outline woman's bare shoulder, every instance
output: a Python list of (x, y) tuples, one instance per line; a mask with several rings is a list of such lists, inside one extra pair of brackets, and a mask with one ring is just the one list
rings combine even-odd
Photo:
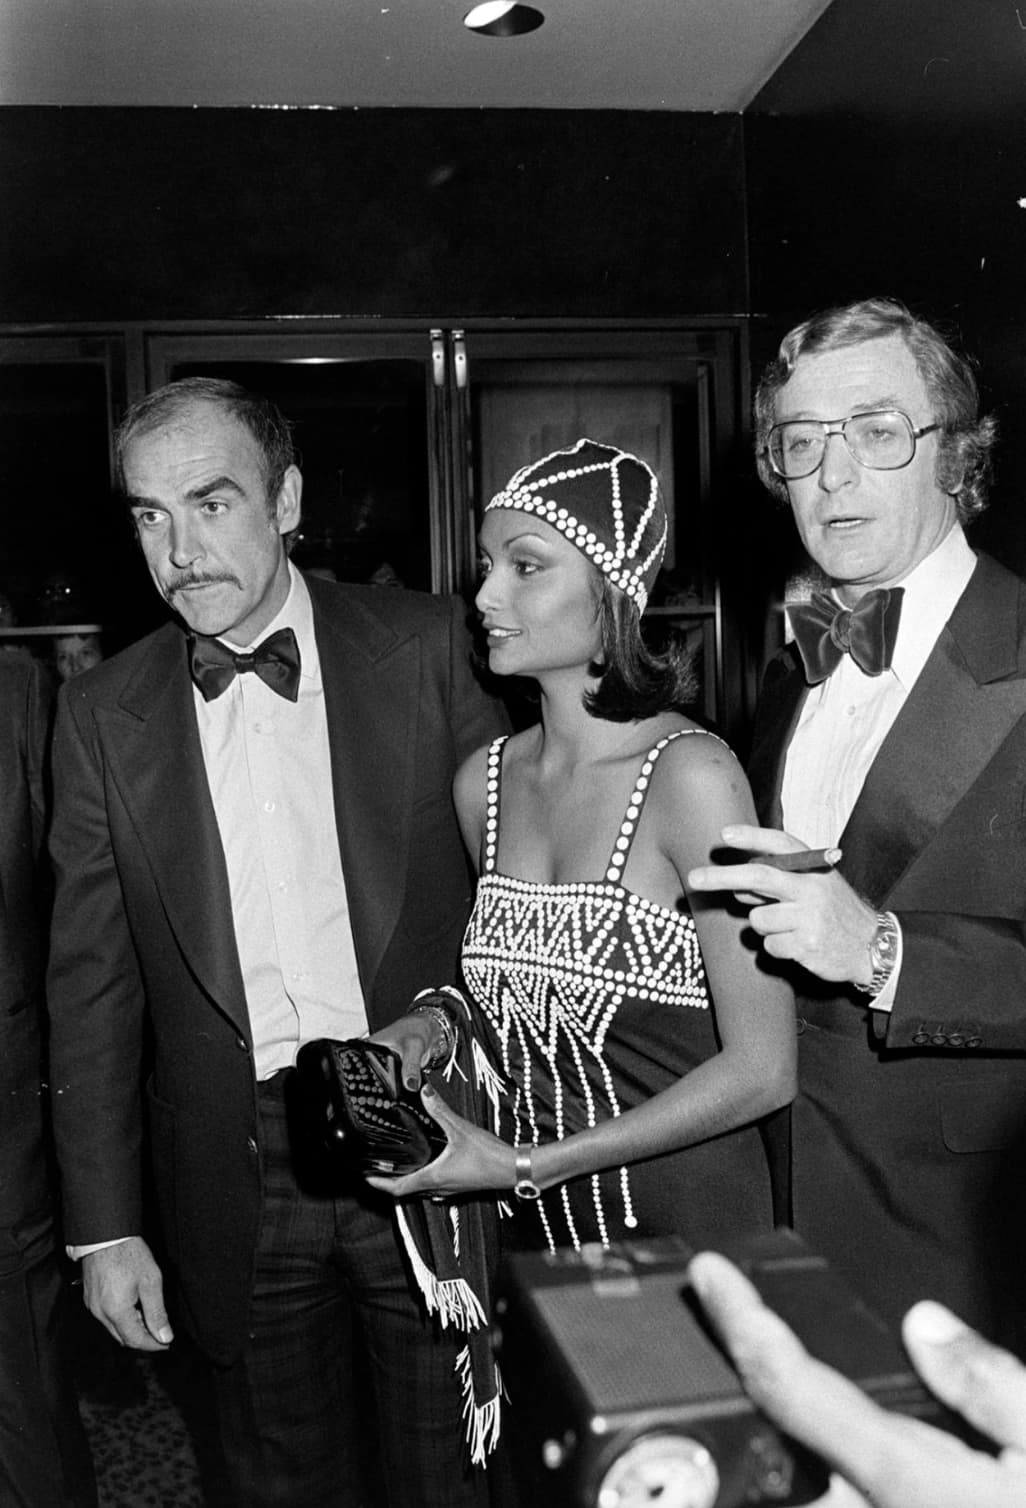
[[(478, 810), (484, 812), (486, 799), (488, 760), (495, 740), (477, 747), (464, 761), (455, 774), (453, 786), (454, 796), (458, 809), (464, 812)], [(503, 741), (503, 756), (502, 765), (504, 774), (522, 757), (525, 746), (529, 739), (529, 729), (506, 737)]]
[(651, 797), (662, 807), (686, 801), (692, 809), (705, 807), (720, 820), (720, 813), (727, 812), (722, 821), (749, 820), (752, 801), (750, 787), (742, 765), (727, 743), (717, 735), (693, 723), (678, 730), (683, 736), (676, 737), (662, 749), (659, 759), (659, 779), (653, 781)]

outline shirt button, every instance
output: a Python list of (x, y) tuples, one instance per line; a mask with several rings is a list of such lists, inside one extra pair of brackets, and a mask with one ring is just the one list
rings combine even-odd
[(246, 1143), (248, 1151), (255, 1156), (258, 1152), (258, 1148), (256, 1140), (253, 1136), (249, 1136)]
[(268, 801), (264, 803), (264, 810), (268, 813), (273, 813), (276, 809), (276, 803), (273, 801)]
[(236, 1046), (243, 1052), (248, 1053), (249, 1049), (248, 1044), (242, 1036), (238, 1036), (236, 1039)]
[(796, 1031), (799, 1036), (805, 1033), (807, 1026), (807, 1022), (805, 1018), (799, 1016), (796, 1021)]

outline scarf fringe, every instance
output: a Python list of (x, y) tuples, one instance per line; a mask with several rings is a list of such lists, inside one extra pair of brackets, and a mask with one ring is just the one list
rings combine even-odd
[(443, 1330), (451, 1323), (458, 1329), (468, 1332), (477, 1329), (486, 1323), (485, 1313), (477, 1296), (472, 1288), (463, 1278), (439, 1280), (426, 1264), (420, 1254), (401, 1205), (397, 1204), (395, 1210), (396, 1222), (416, 1280), (429, 1315), (437, 1313)]
[(505, 1081), (492, 1065), (480, 1043), (475, 1037), (471, 1044), (471, 1052), (476, 1084), (478, 1088), (482, 1089), (492, 1108), (494, 1116), (498, 1114), (500, 1101), (505, 1091)]
[(472, 1366), (469, 1345), (458, 1353), (455, 1369), (459, 1375), (463, 1399), (463, 1416), (466, 1422), (466, 1432), (472, 1464), (485, 1466), (487, 1457), (495, 1449), (500, 1436), (502, 1388), (501, 1376), (498, 1366), (494, 1366), (495, 1391), (493, 1397), (483, 1405), (475, 1400)]
[[(438, 1200), (448, 1206), (444, 1211), (425, 1204), (408, 1213), (400, 1201), (395, 1206), (396, 1227), (428, 1315), (437, 1315), (441, 1328), (453, 1327), (469, 1337), (457, 1355), (455, 1367), (463, 1399), (462, 1412), (470, 1458), (474, 1466), (486, 1467), (488, 1456), (495, 1450), (500, 1436), (504, 1393), (500, 1371), (491, 1352), (488, 1317), (473, 1284), (460, 1276), (437, 1277), (430, 1264), (435, 1260), (449, 1275), (460, 1263), (464, 1235), (472, 1248), (466, 1258), (478, 1284), (487, 1292), (487, 1266), (476, 1272), (486, 1252), (477, 1253), (475, 1243), (489, 1240), (476, 1206), (469, 1206), (468, 1223), (462, 1220), (458, 1205)], [(446, 994), (453, 1002), (466, 1030), (457, 1033), (454, 1048), (441, 1072), (454, 1091), (456, 1107), (473, 1118), (472, 1102), (475, 1090), (491, 1103), (493, 1117), (497, 1116), (505, 1082), (492, 1066), (473, 1033), (473, 1018), (465, 999), (455, 987), (445, 986), (441, 990), (421, 992)], [(423, 1223), (419, 1244), (413, 1231)], [(470, 1061), (459, 1057), (469, 1047)], [(467, 1073), (476, 1081), (472, 1088)]]

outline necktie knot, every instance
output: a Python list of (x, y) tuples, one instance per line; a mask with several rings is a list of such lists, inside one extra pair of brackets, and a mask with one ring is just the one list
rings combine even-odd
[(904, 593), (902, 588), (874, 589), (867, 593), (851, 608), (844, 608), (827, 593), (814, 593), (810, 601), (789, 607), (789, 616), (796, 643), (810, 684), (817, 684), (829, 676), (847, 653), (866, 675), (876, 676), (891, 667)]
[(831, 640), (842, 653), (851, 653), (852, 615), (851, 610), (842, 610), (832, 621), (829, 631)]
[(192, 636), (189, 641), (189, 661), (192, 678), (206, 701), (213, 700), (225, 691), (238, 674), (253, 672), (273, 690), (291, 702), (298, 701), (300, 668), (300, 651), (292, 628), (285, 628), (274, 632), (251, 652), (236, 652), (218, 639)]

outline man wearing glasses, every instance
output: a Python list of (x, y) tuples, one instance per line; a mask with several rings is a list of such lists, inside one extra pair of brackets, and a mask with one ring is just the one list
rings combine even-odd
[[(936, 330), (896, 302), (874, 299), (817, 315), (788, 334), (758, 387), (755, 405), (759, 470), (770, 492), (790, 505), (804, 547), (825, 578), (824, 591), (788, 610), (794, 641), (769, 665), (761, 698), (750, 772), (765, 829), (728, 828), (723, 839), (749, 861), (692, 873), (695, 889), (731, 889), (751, 905), (751, 925), (767, 957), (795, 975), (800, 1031), (800, 1094), (792, 1110), (791, 1215), (798, 1232), (843, 1270), (878, 1310), (895, 1323), (916, 1298), (939, 1299), (990, 1336), (1023, 1351), (1026, 1333), (1026, 584), (969, 546), (963, 529), (983, 508), (994, 422), (980, 418), (973, 371)], [(759, 856), (838, 848), (814, 869), (776, 869)]]

